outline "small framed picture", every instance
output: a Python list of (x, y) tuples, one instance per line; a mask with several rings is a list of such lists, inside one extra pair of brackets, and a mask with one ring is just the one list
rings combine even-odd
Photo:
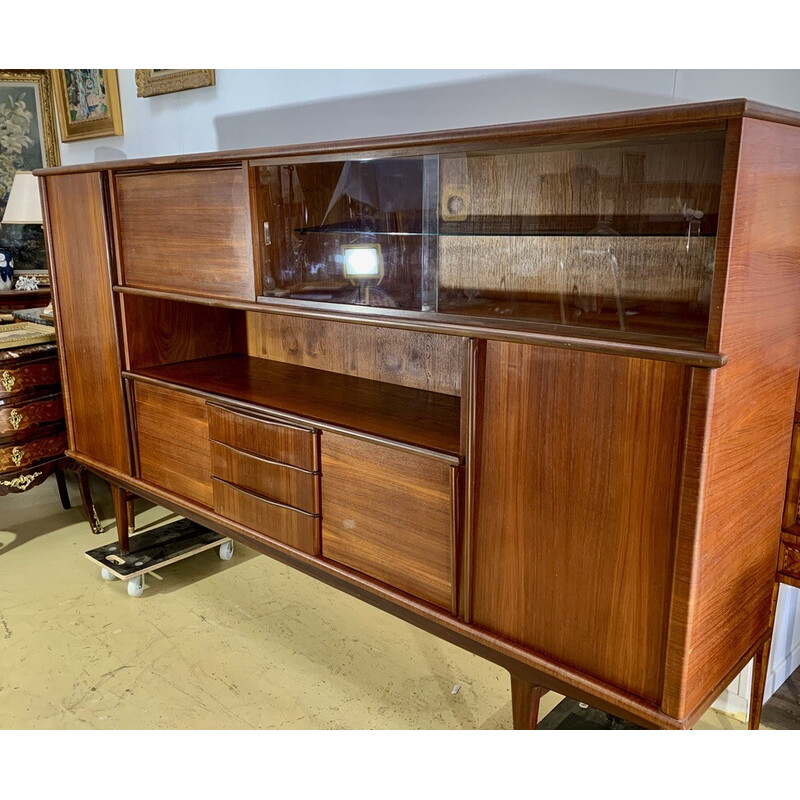
[(215, 69), (196, 69), (192, 70), (170, 69), (136, 69), (135, 76), (138, 97), (147, 97), (215, 85)]
[(52, 69), (61, 138), (63, 142), (108, 136), (119, 136), (123, 134), (122, 116), (116, 70), (106, 69)]

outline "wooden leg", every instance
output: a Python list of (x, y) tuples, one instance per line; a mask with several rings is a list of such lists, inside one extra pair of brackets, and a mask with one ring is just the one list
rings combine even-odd
[(511, 673), (511, 686), (513, 725), (514, 730), (535, 730), (537, 726), (540, 700), (548, 690), (544, 687), (532, 684)]
[(128, 525), (129, 535), (133, 535), (135, 532), (135, 495), (126, 492), (126, 499), (128, 518)]
[(758, 730), (760, 726), (761, 715), (764, 697), (771, 646), (772, 632), (776, 610), (779, 584), (776, 582), (774, 586), (770, 619), (770, 636), (754, 655), (753, 662), (748, 729), (753, 730)]
[(117, 528), (117, 536), (121, 554), (128, 554), (130, 551), (129, 538), (129, 526), (127, 496), (126, 490), (113, 486), (111, 488)]
[(92, 499), (89, 482), (89, 473), (84, 467), (79, 467), (76, 471), (78, 476), (79, 486), (83, 508), (88, 520), (93, 534), (97, 535), (103, 533), (103, 528)]
[(60, 461), (57, 466), (55, 472), (58, 489), (62, 506), (65, 510), (69, 510), (71, 506), (64, 473), (64, 462)]
[(753, 664), (748, 729), (753, 730), (759, 730), (761, 716), (771, 644), (771, 638), (757, 651), (753, 659)]

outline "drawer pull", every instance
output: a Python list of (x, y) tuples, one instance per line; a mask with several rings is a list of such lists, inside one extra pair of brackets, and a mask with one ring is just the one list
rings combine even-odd
[(11, 425), (14, 430), (18, 430), (23, 420), (23, 416), (18, 410), (14, 409), (10, 412), (9, 419)]
[(2, 382), (2, 385), (6, 392), (10, 392), (13, 388), (16, 382), (15, 376), (8, 371), (6, 369), (2, 374), (2, 378), (0, 378), (0, 382)]
[(11, 458), (15, 466), (19, 467), (21, 464), (24, 457), (24, 451), (18, 447), (14, 447), (11, 454)]
[(17, 477), (11, 480), (4, 480), (0, 481), (0, 485), (11, 487), (20, 491), (25, 491), (37, 477), (41, 476), (42, 472), (38, 471), (31, 474), (23, 475)]

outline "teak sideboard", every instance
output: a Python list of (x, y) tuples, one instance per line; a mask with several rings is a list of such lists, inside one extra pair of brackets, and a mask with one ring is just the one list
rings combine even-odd
[[(800, 115), (741, 100), (386, 138), (65, 167), (39, 171), (60, 345), (70, 456), (112, 482), (123, 521), (125, 492), (133, 492), (240, 541), (509, 669), (515, 727), (534, 727), (540, 694), (552, 689), (647, 727), (690, 728), (749, 660), (763, 656), (771, 635), (776, 571), (800, 361)], [(127, 525), (120, 524), (120, 545), (127, 547)]]

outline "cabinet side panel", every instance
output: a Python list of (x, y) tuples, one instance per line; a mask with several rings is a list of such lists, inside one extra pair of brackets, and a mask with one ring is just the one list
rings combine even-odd
[(125, 473), (130, 472), (130, 454), (111, 280), (102, 177), (98, 172), (49, 176), (45, 180), (47, 231), (51, 261), (61, 360), (68, 410), (67, 416), (72, 449)]
[(724, 677), (746, 655), (768, 628), (785, 490), (800, 357), (800, 132), (796, 127), (746, 118), (743, 122), (720, 343), (729, 363), (716, 372), (710, 399), (704, 473), (699, 493), (698, 525), (680, 530), (677, 558), (675, 602), (684, 619), (675, 621), (675, 641), (671, 641), (664, 710), (679, 718), (693, 713), (701, 704), (710, 702)]
[(473, 591), (473, 621), (552, 658), (655, 702), (660, 698), (667, 604), (671, 582), (677, 491), (688, 385), (688, 369), (662, 362), (493, 342), (487, 346), (474, 536)]

